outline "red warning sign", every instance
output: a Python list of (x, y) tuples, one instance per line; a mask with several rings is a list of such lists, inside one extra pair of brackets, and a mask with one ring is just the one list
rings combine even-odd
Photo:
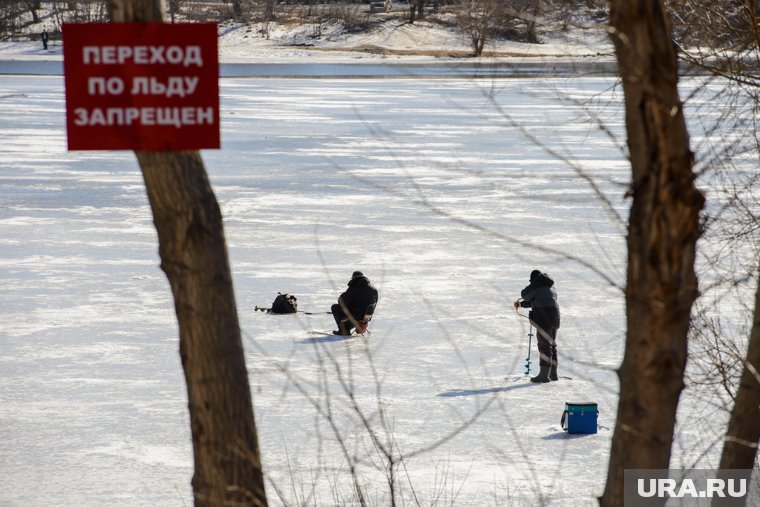
[(68, 150), (144, 150), (148, 151), (191, 150), (220, 147), (218, 46), (216, 24), (115, 23), (63, 24), (63, 38)]

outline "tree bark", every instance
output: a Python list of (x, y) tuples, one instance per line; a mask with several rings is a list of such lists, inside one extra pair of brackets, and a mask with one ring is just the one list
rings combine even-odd
[(164, 22), (164, 14), (161, 0), (107, 0), (108, 4), (109, 14), (112, 22)]
[(242, 19), (243, 13), (243, 8), (242, 1), (240, 0), (232, 0), (232, 5), (233, 15), (234, 19), (238, 20)]
[[(161, 265), (171, 285), (179, 328), (181, 360), (186, 380), (194, 455), (194, 474), (192, 483), (196, 506), (263, 506), (267, 505), (251, 396), (220, 209), (212, 189), (200, 155), (197, 151), (181, 152), (137, 152), (158, 236)], [(110, 0), (109, 11), (113, 21), (160, 22), (164, 20), (159, 0)]]
[(611, 0), (611, 29), (624, 89), (628, 146), (632, 169), (632, 204), (629, 221), (626, 299), (627, 334), (624, 360), (619, 370), (620, 392), (616, 424), (613, 435), (606, 488), (599, 502), (604, 506), (623, 506), (623, 472), (627, 469), (667, 469), (669, 464), (677, 406), (683, 385), (691, 307), (697, 295), (697, 281), (694, 269), (695, 246), (701, 232), (698, 217), (705, 200), (694, 184), (693, 157), (677, 88), (677, 61), (662, 0)]
[(760, 49), (760, 32), (758, 29), (758, 25), (756, 12), (755, 1), (753, 0), (747, 0), (747, 9), (749, 14), (751, 29), (754, 37), (754, 41), (757, 49)]
[(161, 266), (170, 281), (180, 333), (180, 354), (186, 379), (193, 442), (195, 471), (192, 483), (196, 505), (267, 505), (249, 385), (223, 230), (221, 213), (207, 177), (200, 155), (196, 152), (138, 152), (137, 156), (141, 167), (158, 234)]
[(40, 20), (38, 11), (41, 9), (40, 0), (27, 0), (26, 3), (29, 11), (32, 15), (32, 21), (34, 24), (39, 23)]
[(720, 469), (724, 470), (737, 469), (753, 469), (760, 439), (760, 371), (760, 283), (756, 293), (753, 325), (742, 376), (729, 422), (720, 463)]

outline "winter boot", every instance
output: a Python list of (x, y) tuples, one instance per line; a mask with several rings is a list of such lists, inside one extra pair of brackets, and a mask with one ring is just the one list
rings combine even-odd
[(550, 367), (549, 378), (552, 381), (557, 381), (558, 379), (557, 368), (557, 364), (555, 363)]
[(338, 330), (333, 331), (333, 335), (344, 336), (350, 336), (352, 329), (348, 320), (349, 319), (344, 319), (339, 322)]
[(540, 372), (537, 376), (530, 378), (531, 382), (541, 383), (545, 383), (550, 382), (549, 374), (550, 370), (550, 366), (540, 366)]

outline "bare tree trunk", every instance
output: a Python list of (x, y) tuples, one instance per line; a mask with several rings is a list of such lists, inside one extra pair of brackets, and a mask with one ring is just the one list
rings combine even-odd
[(760, 283), (756, 293), (753, 325), (742, 375), (730, 419), (720, 462), (720, 469), (753, 469), (760, 437), (760, 388)]
[[(200, 154), (196, 151), (181, 152), (137, 152), (158, 235), (161, 265), (171, 285), (180, 334), (180, 353), (187, 386), (194, 455), (194, 474), (192, 482), (195, 502), (197, 506), (267, 506), (250, 389), (237, 313), (220, 208), (211, 187)], [(109, 0), (112, 21), (164, 21), (159, 0)]]
[(29, 11), (32, 15), (32, 22), (36, 24), (40, 22), (39, 13), (38, 13), (41, 8), (40, 0), (27, 0), (26, 3)]
[(526, 27), (526, 34), (527, 40), (531, 43), (539, 43), (540, 41), (537, 28), (538, 24), (537, 21), (542, 9), (541, 2), (540, 0), (531, 0), (526, 7), (526, 15), (525, 19)]
[(751, 28), (754, 38), (757, 49), (760, 49), (760, 32), (758, 29), (758, 25), (756, 13), (755, 0), (747, 0), (747, 8), (750, 20)]
[(167, 3), (169, 18), (170, 23), (175, 23), (175, 17), (179, 10), (179, 4), (178, 0), (168, 0)]
[(251, 398), (219, 206), (210, 185), (200, 155), (196, 152), (138, 152), (138, 158), (143, 174), (159, 238), (161, 265), (171, 284), (180, 331), (180, 352), (187, 385), (195, 462), (193, 485), (196, 505), (266, 505), (266, 500)]
[(110, 17), (112, 22), (164, 22), (164, 15), (161, 3), (161, 0), (107, 0)]
[(620, 394), (616, 424), (613, 435), (606, 489), (599, 502), (604, 506), (623, 506), (623, 472), (627, 469), (666, 469), (669, 465), (676, 411), (683, 383), (691, 308), (697, 294), (697, 281), (694, 269), (695, 246), (700, 233), (698, 217), (705, 200), (694, 184), (693, 157), (677, 88), (677, 63), (666, 13), (661, 0), (611, 0), (611, 29), (624, 89), (629, 153), (632, 167), (632, 206), (629, 222), (626, 300), (627, 334), (624, 360), (619, 370)]
[(242, 0), (232, 0), (232, 5), (233, 15), (234, 19), (238, 20), (242, 19), (243, 15), (243, 7)]

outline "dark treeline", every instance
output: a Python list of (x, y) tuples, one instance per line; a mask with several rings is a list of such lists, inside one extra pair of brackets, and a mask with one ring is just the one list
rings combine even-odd
[[(186, 21), (260, 23), (306, 23), (320, 25), (333, 22), (344, 25), (348, 30), (359, 31), (370, 26), (373, 14), (406, 18), (411, 23), (423, 19), (456, 27), (472, 40), (475, 53), (479, 54), (487, 40), (495, 38), (536, 43), (542, 42), (542, 33), (553, 30), (587, 29), (608, 24), (608, 1), (602, 0), (166, 0), (167, 21)], [(753, 29), (758, 14), (755, 2), (746, 0), (668, 0), (666, 3), (676, 43), (681, 48), (697, 47), (725, 51), (740, 51), (756, 42), (758, 35)], [(64, 22), (108, 22), (107, 0), (0, 0), (0, 41), (37, 39), (45, 29), (53, 40), (60, 38), (60, 29)], [(320, 31), (317, 27), (313, 36), (320, 37)], [(384, 2), (386, 9), (375, 9)]]

